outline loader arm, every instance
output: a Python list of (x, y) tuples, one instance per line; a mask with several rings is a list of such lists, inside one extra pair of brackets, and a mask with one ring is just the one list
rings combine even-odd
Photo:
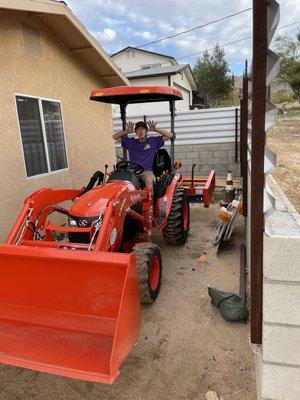
[(45, 188), (37, 191), (32, 194), (25, 200), (24, 205), (17, 219), (6, 240), (6, 244), (13, 244), (24, 239), (32, 239), (34, 235), (34, 229), (36, 220), (41, 216), (41, 227), (43, 227), (43, 222), (51, 209), (46, 208), (50, 205), (54, 205), (78, 197), (82, 193), (82, 189), (78, 190), (70, 189), (49, 189)]

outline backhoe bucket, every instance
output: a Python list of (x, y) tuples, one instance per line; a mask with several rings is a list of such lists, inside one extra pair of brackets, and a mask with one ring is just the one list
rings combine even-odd
[(138, 339), (141, 319), (140, 310), (140, 298), (138, 288), (135, 260), (132, 254), (86, 251), (80, 250), (52, 249), (12, 245), (0, 245), (0, 362), (13, 365), (84, 380), (112, 383), (119, 374), (119, 367)]

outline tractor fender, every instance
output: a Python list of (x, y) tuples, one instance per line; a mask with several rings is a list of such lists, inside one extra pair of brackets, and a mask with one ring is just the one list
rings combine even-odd
[(161, 198), (157, 199), (156, 208), (156, 216), (161, 217), (163, 217), (166, 221), (168, 217), (171, 209), (173, 198), (174, 192), (177, 186), (178, 186), (182, 179), (182, 175), (180, 174), (175, 174), (173, 178), (171, 183), (168, 186), (165, 194)]

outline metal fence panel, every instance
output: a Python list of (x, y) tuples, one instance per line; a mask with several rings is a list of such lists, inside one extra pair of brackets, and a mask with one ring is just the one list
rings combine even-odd
[[(235, 142), (236, 116), (236, 107), (226, 107), (221, 108), (198, 110), (193, 110), (176, 113), (175, 124), (176, 140), (176, 144), (180, 145), (203, 144), (228, 143)], [(154, 120), (160, 128), (170, 130), (170, 115), (167, 113), (163, 114), (153, 114), (147, 115), (147, 120)], [(120, 119), (116, 117), (113, 118), (114, 127), (114, 131), (122, 131), (122, 124)], [(135, 123), (140, 120), (143, 120), (143, 116), (139, 115), (134, 115), (127, 118)], [(238, 108), (238, 138), (239, 136), (239, 106)]]

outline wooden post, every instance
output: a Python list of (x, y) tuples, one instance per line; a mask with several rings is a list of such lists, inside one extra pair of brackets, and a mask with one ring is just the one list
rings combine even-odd
[(266, 67), (267, 45), (267, 0), (253, 0), (253, 48), (252, 79), (252, 121), (251, 144), (251, 242), (250, 246), (251, 268), (251, 343), (262, 344), (262, 300), (263, 278), (263, 239), (264, 221), (263, 204), (264, 182), (264, 162), (265, 140), (265, 122), (266, 100)]

